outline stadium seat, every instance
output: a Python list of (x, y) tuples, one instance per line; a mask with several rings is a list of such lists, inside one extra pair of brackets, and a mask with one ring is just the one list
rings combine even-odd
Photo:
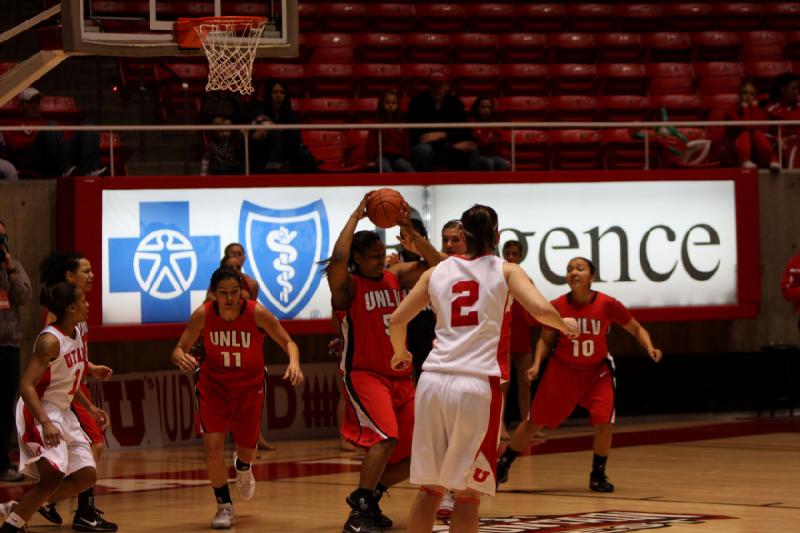
[(565, 130), (551, 130), (549, 136), (549, 141), (551, 149), (551, 167), (555, 170), (591, 170), (604, 168), (602, 140), (599, 131), (588, 129), (569, 129)]
[(606, 121), (618, 122), (639, 121), (643, 121), (647, 119), (650, 113), (650, 105), (649, 100), (646, 96), (634, 95), (608, 95), (598, 97), (598, 110), (602, 119)]
[(370, 22), (371, 30), (375, 32), (388, 32), (405, 33), (415, 31), (416, 25), (415, 11), (414, 6), (406, 3), (379, 3), (367, 5), (367, 11)]
[(609, 33), (598, 33), (594, 37), (598, 53), (598, 62), (603, 63), (629, 63), (638, 62), (642, 60), (641, 38), (639, 34), (635, 33), (607, 32)]
[(475, 96), (483, 94), (493, 95), (499, 93), (500, 77), (500, 67), (496, 64), (456, 64), (451, 67), (452, 85), (457, 95), (471, 95)]
[(499, 36), (498, 41), (499, 52), (503, 63), (545, 63), (548, 59), (544, 36), (537, 33), (507, 33)]
[(449, 63), (450, 57), (450, 35), (441, 33), (408, 33), (404, 38), (406, 48), (407, 60), (410, 63)]
[[(477, 99), (477, 96), (461, 96), (460, 94), (459, 98), (464, 106), (464, 108), (468, 114), (470, 113), (472, 106)], [(495, 101), (495, 105), (497, 105), (496, 103)]]
[(0, 62), (0, 76), (1, 76), (10, 70), (16, 67), (18, 63), (14, 62)]
[(323, 130), (302, 130), (302, 136), (303, 142), (308, 148), (316, 160), (320, 161), (319, 170), (327, 172), (351, 172), (359, 170), (359, 165), (349, 164), (347, 160), (345, 142), (344, 136), (339, 131)]
[(41, 99), (40, 107), (42, 119), (46, 121), (52, 121), (64, 124), (78, 124), (85, 118), (86, 112), (79, 109), (74, 98), (66, 96), (55, 96), (43, 95)]
[(730, 93), (728, 94), (708, 94), (702, 97), (703, 106), (708, 112), (725, 111), (732, 108), (739, 103), (739, 95), (736, 93)]
[(256, 88), (256, 94), (264, 95), (264, 85), (268, 80), (273, 79), (281, 81), (285, 86), (289, 94), (294, 97), (306, 97), (308, 89), (304, 67), (298, 64), (286, 63), (263, 62), (257, 61), (253, 67), (253, 81)]
[(551, 113), (551, 119), (560, 122), (586, 122), (593, 121), (597, 115), (598, 102), (597, 98), (593, 96), (581, 95), (565, 95), (551, 97), (548, 102)]
[(434, 72), (440, 72), (449, 78), (450, 74), (450, 69), (446, 64), (436, 63), (411, 63), (403, 66), (403, 73), (406, 83), (405, 94), (410, 97), (427, 90), (429, 87), (429, 81), (430, 75)]
[(302, 100), (298, 99), (298, 109), (306, 122), (319, 124), (328, 123), (346, 123), (349, 116), (349, 99), (324, 97), (322, 98), (308, 98)]
[(549, 95), (549, 66), (540, 64), (506, 64), (501, 66), (501, 76), (503, 80), (503, 86), (502, 91), (505, 96), (514, 96), (537, 95), (544, 96)]
[(651, 62), (687, 62), (691, 60), (692, 54), (692, 47), (689, 34), (681, 32), (655, 32), (642, 35), (642, 46), (645, 51), (645, 58)]
[(792, 72), (792, 64), (788, 61), (756, 61), (756, 62), (743, 63), (745, 75), (753, 79), (755, 83), (757, 92), (761, 95), (769, 93), (770, 88), (777, 77), (786, 72)]
[(660, 111), (662, 108), (667, 110), (669, 120), (679, 121), (682, 120), (701, 120), (703, 115), (702, 111), (703, 107), (700, 98), (695, 94), (672, 94), (668, 95), (655, 95), (650, 97), (651, 108), (653, 112), (653, 120), (661, 120)]
[(781, 61), (784, 57), (784, 49), (786, 45), (786, 38), (782, 32), (772, 31), (747, 31), (738, 33), (741, 45), (741, 62), (766, 61)]
[(514, 169), (518, 171), (537, 170), (546, 170), (550, 169), (549, 154), (549, 135), (547, 131), (526, 129), (513, 131), (504, 129), (501, 133), (502, 139), (501, 155), (511, 161)]
[(402, 36), (398, 34), (390, 33), (358, 33), (353, 35), (353, 40), (355, 47), (355, 53), (358, 61), (365, 63), (402, 63), (405, 57), (404, 44)]
[(99, 145), (100, 153), (100, 165), (111, 169), (111, 152), (110, 148), (113, 141), (114, 153), (113, 175), (117, 176), (124, 176), (128, 175), (127, 161), (131, 157), (133, 150), (124, 146), (118, 133), (113, 133), (113, 137), (109, 132), (101, 132)]
[(519, 25), (518, 30), (521, 32), (528, 32), (541, 33), (565, 31), (566, 12), (563, 3), (529, 3), (528, 2), (515, 4), (514, 11)]
[(784, 33), (787, 41), (785, 52), (785, 58), (794, 61), (800, 60), (800, 31), (789, 31)]
[(421, 31), (432, 32), (462, 32), (466, 31), (466, 21), (465, 12), (463, 6), (459, 4), (449, 3), (425, 3), (416, 5), (416, 12), (417, 22)]
[(646, 74), (650, 78), (649, 91), (649, 95), (676, 94), (694, 94), (694, 73), (691, 64), (687, 63), (650, 63), (645, 66)]
[[(253, 2), (233, 2), (228, 5), (224, 11), (232, 16), (255, 16), (268, 17), (268, 7), (265, 3)], [(315, 28), (307, 31), (316, 31), (316, 28)], [(299, 10), (301, 4), (298, 4), (298, 12)]]
[(502, 97), (497, 100), (497, 105), (499, 113), (504, 116), (506, 121), (513, 122), (542, 122), (546, 120), (548, 112), (548, 103), (545, 98), (534, 96), (513, 96), (509, 97)]
[(569, 3), (565, 7), (568, 25), (571, 31), (576, 32), (602, 32), (613, 31), (615, 29), (614, 11), (613, 6), (607, 4), (578, 2), (580, 3)]
[(498, 54), (498, 40), (496, 36), (490, 33), (455, 33), (450, 37), (450, 41), (453, 52), (453, 56), (456, 63), (496, 63)]
[(691, 38), (694, 51), (693, 52), (694, 61), (738, 61), (740, 53), (740, 41), (739, 36), (736, 32), (718, 31), (704, 31), (691, 34)]
[(605, 167), (610, 170), (633, 169), (640, 169), (644, 168), (645, 158), (645, 148), (643, 139), (635, 139), (632, 135), (635, 132), (626, 128), (620, 128), (616, 129), (606, 129), (601, 132), (601, 138), (602, 142), (605, 147)]
[(353, 3), (322, 3), (319, 7), (319, 14), (318, 16), (321, 30), (327, 32), (349, 32), (366, 31), (368, 28), (367, 9), (363, 4)]
[(388, 90), (395, 90), (401, 93), (403, 82), (403, 71), (401, 65), (395, 63), (381, 64), (357, 64), (354, 68), (354, 74), (358, 95), (363, 97), (368, 96), (378, 96)]
[(465, 12), (467, 19), (467, 25), (470, 32), (504, 33), (513, 31), (516, 25), (514, 9), (511, 4), (499, 3), (477, 3), (465, 5)]
[(305, 69), (306, 75), (310, 78), (309, 91), (309, 95), (313, 97), (324, 96), (331, 96), (345, 98), (351, 98), (354, 94), (354, 82), (353, 77), (354, 73), (353, 64), (322, 63), (311, 63)]
[(614, 63), (610, 64), (603, 64), (597, 65), (597, 75), (600, 80), (600, 94), (609, 95), (643, 95), (647, 94), (647, 78), (644, 66), (638, 63)]
[(713, 4), (707, 2), (677, 2), (673, 3), (666, 3), (665, 8), (668, 19), (668, 23), (670, 31), (692, 32), (710, 30), (713, 28), (715, 20)]
[(593, 35), (588, 33), (573, 33), (566, 32), (560, 33), (547, 34), (546, 39), (547, 46), (551, 51), (549, 60), (553, 63), (579, 63), (590, 64), (595, 62), (596, 52)]
[(595, 94), (597, 89), (597, 70), (595, 65), (591, 64), (580, 64), (569, 63), (565, 64), (552, 64), (550, 67), (550, 74), (552, 82), (552, 94)]
[(796, 30), (800, 29), (800, 2), (766, 2), (763, 7), (764, 26), (769, 29), (778, 30)]
[[(207, 63), (193, 62), (178, 63), (166, 62), (158, 65), (155, 71), (156, 83), (158, 87), (157, 92), (157, 112), (160, 118), (165, 121), (171, 116), (184, 115), (186, 102), (188, 102), (190, 117), (184, 117), (189, 120), (196, 120), (196, 115), (199, 110), (199, 99), (205, 95), (205, 87), (208, 80), (208, 67)], [(183, 83), (187, 84), (185, 89)]]
[(377, 122), (377, 107), (378, 97), (367, 97), (365, 98), (358, 98), (349, 100), (350, 121), (357, 123), (373, 123)]
[(614, 6), (614, 12), (618, 22), (620, 30), (626, 32), (652, 32), (664, 30), (667, 21), (664, 6), (660, 4), (652, 3), (619, 3)]
[(90, 8), (93, 15), (99, 17), (143, 17), (147, 15), (148, 11), (148, 5), (146, 1), (108, 0), (92, 0), (90, 4)]
[(359, 171), (365, 169), (367, 161), (366, 156), (366, 147), (369, 130), (354, 130), (352, 131), (345, 131), (343, 134), (345, 153), (345, 165), (351, 168), (355, 167)]
[(319, 10), (319, 6), (316, 4), (304, 2), (300, 2), (297, 6), (300, 32), (303, 33), (315, 32), (319, 30), (318, 20)]
[(352, 35), (345, 33), (312, 33), (306, 35), (306, 43), (309, 53), (308, 63), (329, 63), (352, 64), (354, 57)]
[(703, 62), (694, 64), (695, 73), (698, 79), (698, 92), (702, 95), (707, 95), (731, 93), (737, 93), (744, 73), (742, 64), (737, 62)]
[(762, 4), (758, 3), (730, 2), (719, 2), (715, 9), (715, 13), (719, 29), (732, 31), (755, 30), (760, 27), (761, 21)]

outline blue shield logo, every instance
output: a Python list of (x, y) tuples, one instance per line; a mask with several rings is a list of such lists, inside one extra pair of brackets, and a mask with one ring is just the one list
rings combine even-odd
[(239, 228), (240, 239), (246, 249), (247, 261), (243, 270), (255, 278), (262, 290), (259, 294), (258, 300), (279, 319), (293, 318), (303, 309), (318, 287), (321, 276), (321, 269), (318, 263), (328, 253), (329, 237), (327, 214), (322, 199), (307, 205), (292, 209), (273, 209), (256, 205), (246, 201), (242, 204)]

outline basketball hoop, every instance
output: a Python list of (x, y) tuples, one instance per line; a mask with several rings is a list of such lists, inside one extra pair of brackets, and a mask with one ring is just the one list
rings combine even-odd
[(203, 48), (209, 64), (209, 78), (205, 91), (225, 90), (238, 92), (244, 95), (252, 94), (254, 90), (252, 84), (252, 69), (259, 41), (267, 21), (265, 17), (230, 17), (180, 18), (175, 25), (179, 48), (192, 49)]

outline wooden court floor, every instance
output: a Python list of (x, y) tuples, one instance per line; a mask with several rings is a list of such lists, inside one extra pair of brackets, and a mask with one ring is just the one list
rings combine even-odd
[[(548, 442), (516, 461), (509, 480), (495, 497), (483, 499), (481, 532), (570, 531), (574, 532), (637, 531), (666, 527), (675, 532), (716, 532), (779, 533), (800, 532), (800, 417), (777, 419), (731, 419), (650, 421), (633, 419), (619, 422), (608, 467), (609, 476), (618, 489), (612, 494), (594, 494), (587, 489), (591, 457), (589, 432), (583, 427), (566, 428), (550, 433)], [(339, 452), (337, 440), (279, 442), (277, 452), (260, 452), (254, 470), (259, 485), (253, 501), (239, 502), (232, 486), (238, 532), (339, 532), (348, 512), (344, 499), (357, 482), (360, 454)], [(201, 449), (193, 448), (108, 452), (99, 468), (97, 504), (124, 531), (180, 532), (207, 531), (216, 506), (205, 475)], [(381, 502), (385, 513), (395, 520), (394, 530), (403, 531), (409, 506), (417, 490), (409, 484), (400, 484)], [(64, 526), (52, 526), (37, 515), (30, 524), (30, 532), (68, 531), (74, 502), (63, 502), (59, 510), (68, 518)], [(18, 495), (23, 488), (21, 484), (0, 484), (0, 499), (4, 501)], [(435, 531), (448, 531), (444, 522)]]

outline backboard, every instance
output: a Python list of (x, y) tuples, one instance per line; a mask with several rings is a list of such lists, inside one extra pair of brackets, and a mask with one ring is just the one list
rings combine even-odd
[(152, 57), (163, 56), (194, 56), (203, 55), (203, 50), (183, 50), (178, 47), (173, 29), (175, 21), (182, 17), (241, 16), (254, 16), (265, 17), (269, 20), (260, 40), (257, 53), (257, 57), (296, 57), (298, 52), (298, 29), (297, 0), (62, 0), (62, 17), (64, 52), (111, 56)]

